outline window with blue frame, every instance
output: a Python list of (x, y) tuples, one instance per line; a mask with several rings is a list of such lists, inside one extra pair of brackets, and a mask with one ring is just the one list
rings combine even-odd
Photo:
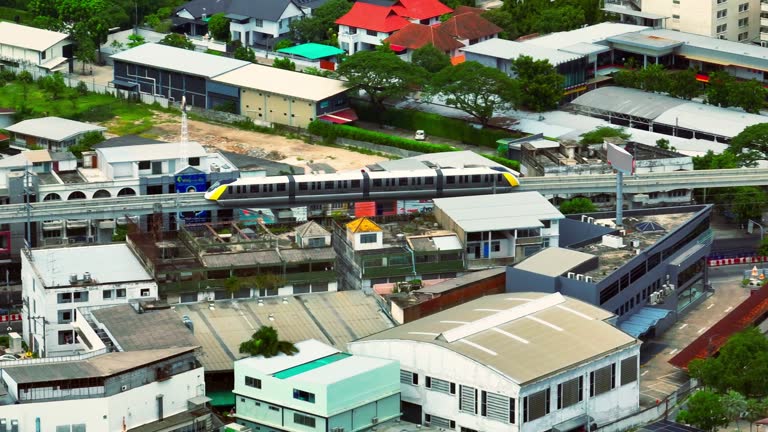
[(305, 401), (310, 403), (314, 403), (315, 401), (315, 395), (312, 393), (297, 389), (293, 389), (293, 398), (299, 400)]

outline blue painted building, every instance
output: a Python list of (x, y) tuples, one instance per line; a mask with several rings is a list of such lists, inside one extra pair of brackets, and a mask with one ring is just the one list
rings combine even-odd
[(706, 258), (711, 248), (712, 234), (710, 227), (711, 205), (625, 211), (625, 229), (617, 230), (613, 224), (613, 213), (598, 213), (583, 216), (584, 221), (571, 217), (560, 222), (560, 248), (547, 248), (507, 270), (507, 292), (535, 291), (552, 293), (557, 292), (585, 301), (614, 313), (621, 328), (636, 337), (650, 337), (665, 330), (690, 308), (704, 300), (708, 289)]

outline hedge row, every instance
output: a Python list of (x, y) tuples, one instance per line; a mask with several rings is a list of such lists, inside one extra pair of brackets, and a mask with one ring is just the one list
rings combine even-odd
[(520, 165), (519, 161), (488, 154), (483, 154), (481, 155), (495, 162), (519, 172), (520, 170)]
[(378, 109), (363, 101), (354, 101), (353, 105), (358, 116), (361, 120), (385, 124), (404, 129), (413, 130), (424, 130), (426, 134), (459, 141), (463, 143), (493, 148), (497, 146), (496, 141), (500, 139), (521, 137), (522, 134), (506, 131), (486, 128), (482, 129), (477, 129), (465, 121), (446, 117), (436, 114), (413, 110), (391, 108), (389, 107), (385, 110)]
[(338, 136), (340, 137), (382, 145), (389, 146), (421, 153), (430, 153), (456, 151), (456, 148), (445, 144), (433, 144), (400, 137), (350, 126), (333, 124), (316, 120), (309, 124), (308, 131), (312, 134), (322, 137), (327, 141), (334, 142)]

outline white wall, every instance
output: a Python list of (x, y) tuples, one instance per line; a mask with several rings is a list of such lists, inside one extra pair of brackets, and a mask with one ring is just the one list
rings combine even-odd
[[(760, 10), (761, 4), (760, 0), (731, 0), (721, 4), (717, 4), (717, 0), (679, 0), (678, 4), (668, 0), (642, 0), (642, 11), (670, 17), (666, 22), (666, 27), (670, 29), (713, 37), (717, 36), (717, 27), (724, 24), (727, 26), (725, 36), (727, 40), (738, 41), (738, 33), (749, 32), (749, 42), (759, 40), (760, 33)], [(749, 17), (749, 25), (745, 27), (738, 27), (738, 20)], [(739, 13), (739, 4), (749, 3), (748, 11)], [(719, 10), (727, 10), (726, 16), (721, 18), (716, 17)], [(671, 18), (675, 15), (679, 16), (679, 19)]]
[[(586, 404), (582, 403), (557, 411), (557, 384), (580, 375), (584, 375), (584, 398), (589, 402), (589, 414), (600, 424), (635, 412), (639, 406), (639, 379), (631, 383), (595, 397), (589, 398), (589, 372), (611, 363), (635, 355), (639, 355), (639, 344), (596, 360), (522, 388), (507, 377), (482, 364), (442, 347), (433, 344), (413, 341), (376, 340), (352, 342), (348, 348), (351, 353), (401, 361), (401, 369), (420, 374), (418, 386), (401, 384), (401, 400), (421, 405), (425, 414), (434, 415), (456, 421), (456, 431), (462, 427), (489, 432), (537, 432), (549, 429), (554, 425), (584, 413)], [(481, 390), (516, 398), (516, 424), (509, 424), (477, 415), (473, 415), (459, 412), (457, 399), (459, 391), (459, 384), (477, 388), (479, 400)], [(551, 410), (549, 415), (521, 425), (522, 417), (523, 397), (548, 387), (551, 389)], [(425, 387), (425, 376), (439, 378), (456, 383), (456, 395), (450, 395), (430, 390)], [(620, 375), (620, 362), (616, 369), (617, 380)]]
[[(348, 241), (352, 244), (354, 250), (368, 250), (379, 249), (383, 248), (383, 234), (381, 231), (377, 232), (359, 232), (355, 233), (353, 232), (347, 231), (347, 237)], [(360, 243), (360, 236), (366, 234), (376, 234), (376, 242), (372, 243)]]
[(173, 376), (170, 380), (147, 384), (110, 397), (18, 404), (0, 407), (0, 418), (19, 421), (19, 431), (34, 431), (36, 418), (40, 418), (41, 431), (54, 431), (58, 425), (86, 424), (86, 431), (121, 431), (124, 418), (128, 429), (157, 420), (157, 395), (164, 395), (164, 418), (187, 410), (187, 401), (192, 398), (204, 394), (205, 385), (202, 367)]

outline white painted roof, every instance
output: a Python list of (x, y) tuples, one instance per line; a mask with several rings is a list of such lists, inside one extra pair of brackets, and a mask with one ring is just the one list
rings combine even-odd
[(98, 148), (97, 152), (104, 156), (104, 162), (111, 163), (160, 160), (179, 159), (182, 153), (187, 157), (203, 157), (208, 154), (204, 148), (197, 142), (188, 142), (184, 144), (178, 143), (166, 143), (148, 144), (132, 146), (127, 146)]
[(312, 101), (319, 101), (333, 96), (348, 90), (344, 81), (337, 80), (263, 65), (250, 64), (248, 65), (220, 75), (213, 79), (214, 81), (247, 89), (253, 89), (280, 95)]
[(325, 357), (341, 352), (337, 349), (314, 339), (309, 339), (294, 344), (298, 351), (295, 355), (289, 356), (281, 353), (276, 356), (268, 358), (260, 357), (250, 357), (236, 361), (236, 367), (245, 367), (249, 370), (253, 371), (257, 371), (265, 375), (269, 375)]
[(176, 71), (186, 74), (211, 78), (252, 63), (243, 61), (220, 56), (153, 43), (146, 43), (137, 47), (112, 55), (112, 59), (130, 63), (144, 65), (165, 70)]
[(565, 217), (543, 196), (537, 192), (519, 192), (503, 194), (459, 197), (434, 199), (434, 205), (466, 232), (479, 232), (542, 227), (541, 220), (563, 219)]
[(9, 22), (0, 22), (0, 45), (8, 45), (42, 52), (68, 37), (65, 33), (56, 32), (17, 24)]
[(558, 49), (584, 42), (589, 43), (596, 43), (605, 41), (607, 38), (621, 34), (648, 29), (648, 27), (628, 24), (607, 22), (574, 30), (554, 33), (522, 41), (523, 44), (528, 44), (555, 49)]
[(290, 378), (300, 382), (308, 382), (323, 385), (329, 385), (371, 370), (377, 369), (387, 364), (395, 362), (394, 360), (355, 355), (352, 355), (345, 358), (302, 373)]
[(104, 131), (107, 129), (101, 126), (57, 117), (44, 117), (26, 120), (5, 128), (7, 131), (19, 134), (34, 136), (56, 141), (63, 141), (78, 135), (91, 131)]
[(81, 280), (84, 272), (90, 272), (93, 279), (96, 283), (102, 284), (137, 281), (147, 281), (152, 279), (140, 262), (126, 244), (111, 244), (103, 245), (41, 249), (32, 249), (33, 260), (32, 264), (44, 283), (46, 287), (70, 286), (69, 278), (71, 274), (77, 274)]
[(587, 253), (574, 250), (556, 247), (549, 247), (543, 249), (532, 256), (515, 265), (514, 268), (530, 272), (554, 277), (559, 276), (588, 261), (595, 257)]
[(511, 59), (516, 59), (523, 55), (531, 57), (535, 60), (547, 60), (554, 66), (581, 58), (583, 55), (540, 46), (502, 39), (498, 38), (494, 38), (459, 49), (466, 53), (472, 53), (496, 58)]

